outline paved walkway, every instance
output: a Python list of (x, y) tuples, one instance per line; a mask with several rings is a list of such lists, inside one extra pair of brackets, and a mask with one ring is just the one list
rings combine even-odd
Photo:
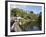
[(15, 21), (11, 28), (12, 29), (17, 32), (18, 32), (22, 31), (20, 27), (19, 26), (19, 19), (16, 19), (16, 16), (14, 19), (14, 17), (11, 19)]

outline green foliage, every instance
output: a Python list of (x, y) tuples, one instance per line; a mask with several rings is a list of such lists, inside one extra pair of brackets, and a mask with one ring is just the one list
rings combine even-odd
[(42, 12), (40, 12), (38, 19), (38, 25), (41, 31), (41, 27), (42, 23), (41, 25), (42, 21)]
[(30, 13), (33, 13), (33, 11), (30, 11)]
[(19, 26), (23, 28), (24, 28), (28, 26), (32, 26), (30, 25), (35, 26), (33, 25), (38, 26), (40, 24), (41, 26), (41, 11), (39, 15), (39, 17), (36, 13), (35, 15), (33, 11), (28, 12), (22, 9), (16, 8), (14, 9), (12, 9), (11, 12), (11, 16), (12, 16), (16, 17), (14, 16), (18, 15), (22, 18), (24, 18), (20, 20), (22, 24), (22, 25)]

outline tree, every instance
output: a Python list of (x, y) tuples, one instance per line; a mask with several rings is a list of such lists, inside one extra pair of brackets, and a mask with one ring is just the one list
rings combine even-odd
[(30, 11), (30, 13), (33, 13), (33, 11)]
[(16, 9), (12, 9), (11, 12), (11, 16), (16, 16)]
[(38, 18), (38, 26), (41, 31), (41, 26), (42, 18), (41, 20), (42, 16), (41, 14), (43, 13), (41, 11)]

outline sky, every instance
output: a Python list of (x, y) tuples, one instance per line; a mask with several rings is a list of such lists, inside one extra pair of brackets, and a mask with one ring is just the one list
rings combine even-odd
[(40, 13), (41, 11), (42, 13), (42, 6), (38, 6), (26, 5), (12, 5), (12, 7), (16, 8), (14, 7), (21, 9), (29, 11), (32, 11), (36, 14)]

